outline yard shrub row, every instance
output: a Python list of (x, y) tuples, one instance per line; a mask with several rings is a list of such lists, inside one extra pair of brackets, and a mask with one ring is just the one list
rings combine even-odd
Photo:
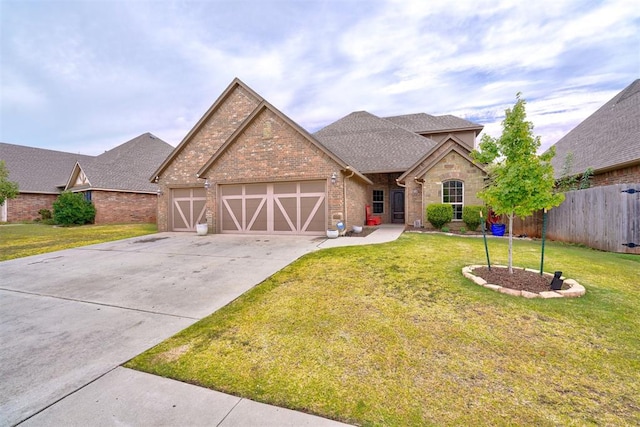
[[(444, 203), (428, 204), (426, 211), (428, 220), (434, 228), (440, 230), (453, 219), (453, 209), (452, 205)], [(470, 231), (476, 231), (482, 221), (482, 218), (486, 218), (487, 211), (486, 207), (478, 205), (468, 205), (463, 207), (462, 218), (463, 221)], [(479, 216), (482, 211), (483, 217)]]

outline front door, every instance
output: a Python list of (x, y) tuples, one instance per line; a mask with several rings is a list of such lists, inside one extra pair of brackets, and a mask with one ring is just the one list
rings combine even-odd
[(404, 189), (396, 189), (391, 191), (391, 205), (392, 223), (405, 223), (405, 210)]

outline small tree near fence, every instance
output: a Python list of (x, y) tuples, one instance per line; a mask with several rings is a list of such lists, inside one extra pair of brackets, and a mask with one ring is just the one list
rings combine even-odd
[(513, 219), (515, 215), (525, 217), (540, 209), (549, 209), (559, 205), (564, 199), (564, 194), (554, 193), (554, 171), (550, 162), (555, 154), (554, 147), (541, 155), (536, 154), (540, 146), (540, 137), (532, 135), (533, 123), (526, 121), (525, 102), (517, 93), (515, 105), (505, 111), (505, 118), (502, 123), (503, 129), (500, 138), (493, 138), (485, 134), (479, 146), (480, 150), (473, 150), (472, 155), (475, 160), (488, 165), (487, 169), (489, 175), (488, 186), (477, 195), (490, 206), (496, 214), (506, 214), (509, 221), (508, 272), (513, 273), (512, 265)]

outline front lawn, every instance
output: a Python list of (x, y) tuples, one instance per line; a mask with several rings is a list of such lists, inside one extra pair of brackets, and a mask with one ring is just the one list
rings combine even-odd
[(157, 232), (156, 224), (128, 224), (90, 225), (70, 227), (61, 227), (39, 224), (5, 224), (0, 226), (0, 261), (44, 253), (81, 246), (117, 240), (149, 234)]
[[(485, 263), (482, 239), (423, 234), (406, 233), (398, 241), (381, 245), (338, 248), (312, 253), (298, 260), (221, 310), (129, 362), (126, 366), (256, 400), (361, 425), (639, 425), (640, 417), (640, 257), (599, 252), (579, 247), (550, 243), (545, 254), (546, 271), (560, 270), (586, 287), (588, 293), (580, 299), (531, 300), (499, 294), (473, 284), (461, 275), (463, 265)], [(514, 245), (514, 259), (517, 265), (533, 268), (539, 267), (539, 242), (517, 241)], [(495, 262), (506, 263), (506, 239), (490, 239), (490, 250)]]

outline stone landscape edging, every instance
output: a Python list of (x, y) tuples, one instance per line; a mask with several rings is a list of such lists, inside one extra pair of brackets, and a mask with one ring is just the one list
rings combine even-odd
[[(580, 297), (586, 293), (586, 289), (576, 281), (572, 279), (567, 279), (561, 277), (570, 289), (555, 291), (550, 290), (537, 293), (521, 290), (516, 290), (488, 283), (487, 281), (480, 277), (473, 275), (472, 272), (475, 268), (488, 267), (485, 265), (471, 265), (463, 268), (462, 272), (465, 277), (471, 280), (478, 285), (498, 292), (514, 296), (519, 296), (527, 298), (543, 298), (545, 299), (566, 297), (571, 298)], [(539, 273), (539, 270), (525, 268), (524, 270), (530, 272)], [(507, 266), (497, 265), (492, 265), (491, 268), (508, 268)], [(542, 273), (552, 279), (554, 275), (550, 273)]]

